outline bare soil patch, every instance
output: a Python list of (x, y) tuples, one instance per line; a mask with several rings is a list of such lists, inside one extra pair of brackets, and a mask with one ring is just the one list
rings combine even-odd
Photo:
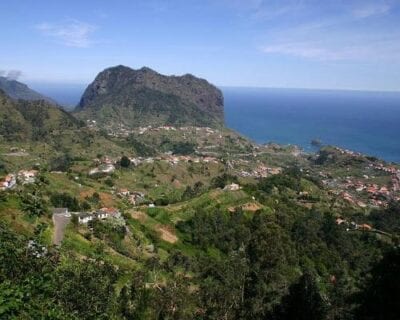
[(160, 234), (161, 239), (162, 239), (167, 242), (171, 243), (175, 243), (178, 241), (178, 237), (172, 232), (174, 232), (171, 227), (163, 225), (158, 225), (156, 228), (156, 229)]
[(137, 220), (141, 222), (142, 223), (144, 223), (147, 219), (147, 214), (143, 212), (139, 211), (134, 211), (130, 213), (132, 218)]

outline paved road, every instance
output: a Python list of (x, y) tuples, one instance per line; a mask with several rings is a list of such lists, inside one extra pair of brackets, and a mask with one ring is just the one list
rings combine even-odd
[(62, 239), (63, 241), (65, 229), (71, 218), (69, 215), (69, 217), (65, 215), (59, 214), (53, 214), (54, 231), (53, 236), (53, 244), (58, 246), (61, 245)]

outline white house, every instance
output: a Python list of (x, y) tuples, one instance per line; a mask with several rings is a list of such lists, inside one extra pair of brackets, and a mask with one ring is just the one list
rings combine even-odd
[(78, 222), (81, 224), (87, 224), (88, 222), (93, 220), (94, 219), (94, 215), (93, 215), (89, 213), (81, 213), (79, 214), (78, 215)]
[(106, 207), (102, 208), (98, 211), (97, 210), (97, 215), (101, 214), (104, 215), (104, 214), (108, 215), (107, 218), (109, 217), (114, 218), (120, 218), (121, 216), (121, 214), (118, 209), (114, 208), (104, 208)]
[(101, 220), (103, 220), (108, 218), (111, 216), (107, 213), (109, 212), (103, 211), (100, 211), (96, 212), (96, 217)]

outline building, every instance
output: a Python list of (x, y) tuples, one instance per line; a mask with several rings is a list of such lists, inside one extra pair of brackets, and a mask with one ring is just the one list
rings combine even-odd
[(118, 195), (122, 197), (124, 196), (128, 196), (130, 195), (130, 191), (128, 189), (124, 188), (122, 189), (120, 189), (118, 193)]
[(76, 215), (78, 216), (78, 222), (81, 224), (87, 224), (88, 222), (93, 220), (94, 219), (94, 215), (89, 213), (80, 213)]
[(96, 212), (96, 218), (102, 220), (109, 218), (111, 216), (107, 213), (109, 212), (103, 211), (98, 210), (100, 211)]
[(38, 171), (36, 170), (22, 170), (18, 172), (18, 178), (21, 183), (24, 184), (34, 183), (35, 181), (36, 175), (37, 177)]
[(109, 217), (112, 218), (120, 218), (121, 216), (121, 214), (118, 209), (114, 208), (109, 208), (103, 207), (105, 208), (101, 208), (98, 212), (97, 210), (97, 215), (108, 215), (107, 218)]

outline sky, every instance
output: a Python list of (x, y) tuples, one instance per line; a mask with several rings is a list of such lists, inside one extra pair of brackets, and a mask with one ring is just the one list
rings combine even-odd
[(0, 2), (0, 75), (5, 75), (27, 83), (62, 84), (86, 84), (92, 81), (97, 73), (108, 67), (121, 64), (136, 68), (147, 66), (161, 73), (178, 75), (188, 73), (204, 78), (219, 86), (268, 87), (400, 91), (400, 0), (162, 0), (70, 0), (66, 1), (46, 0), (5, 0)]

